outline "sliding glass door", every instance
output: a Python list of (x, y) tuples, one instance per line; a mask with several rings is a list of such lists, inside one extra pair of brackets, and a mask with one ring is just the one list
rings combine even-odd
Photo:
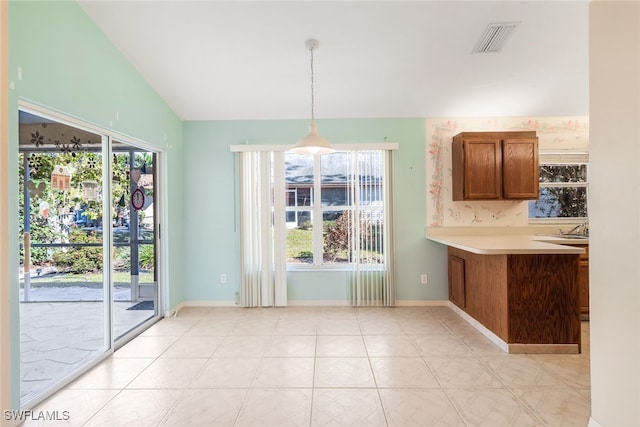
[(114, 252), (113, 273), (114, 295), (114, 333), (116, 340), (121, 338), (147, 320), (155, 316), (157, 312), (158, 285), (156, 262), (157, 209), (156, 196), (156, 154), (121, 142), (114, 142), (112, 182), (113, 202), (113, 238)]
[(20, 235), (20, 310), (21, 406), (30, 407), (84, 371), (118, 347), (119, 340), (128, 339), (156, 316), (158, 304), (157, 213), (157, 154), (129, 143), (74, 120), (65, 121), (54, 115), (19, 111)]

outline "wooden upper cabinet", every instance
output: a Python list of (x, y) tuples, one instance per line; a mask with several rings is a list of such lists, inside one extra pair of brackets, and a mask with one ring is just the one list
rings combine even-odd
[(539, 193), (538, 141), (536, 137), (526, 139), (506, 139), (502, 141), (503, 165), (502, 171), (503, 195), (504, 199), (538, 199)]
[(452, 152), (452, 193), (454, 201), (463, 200), (534, 199), (538, 199), (538, 144), (535, 132), (463, 132), (453, 137)]
[(502, 153), (500, 140), (496, 139), (473, 139), (463, 141), (463, 150), (465, 154), (464, 174), (465, 178), (464, 194), (466, 199), (477, 199), (481, 200), (490, 199), (501, 199), (502, 177)]

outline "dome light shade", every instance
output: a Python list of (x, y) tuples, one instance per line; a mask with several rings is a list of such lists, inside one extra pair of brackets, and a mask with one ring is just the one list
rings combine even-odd
[(293, 148), (288, 151), (297, 154), (318, 154), (320, 155), (333, 153), (335, 150), (326, 139), (317, 134), (317, 130), (314, 113), (314, 68), (313, 53), (320, 43), (314, 39), (310, 39), (305, 42), (305, 47), (310, 51), (311, 77), (311, 121), (309, 127), (309, 134), (298, 141)]
[(313, 120), (309, 126), (309, 134), (303, 138), (299, 139), (295, 145), (290, 151), (295, 154), (320, 154), (320, 155), (333, 153), (335, 150), (325, 138), (317, 134), (317, 130), (315, 120)]

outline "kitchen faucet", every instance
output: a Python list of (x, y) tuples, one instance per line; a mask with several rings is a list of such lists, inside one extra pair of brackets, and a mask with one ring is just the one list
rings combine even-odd
[(572, 229), (565, 233), (561, 232), (560, 234), (571, 235), (577, 235), (588, 236), (589, 232), (588, 224), (588, 220), (587, 220), (582, 223), (572, 228)]

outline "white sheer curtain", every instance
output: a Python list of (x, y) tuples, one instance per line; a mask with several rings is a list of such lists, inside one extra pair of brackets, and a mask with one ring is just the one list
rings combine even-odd
[(352, 170), (350, 175), (354, 177), (351, 181), (351, 189), (354, 208), (351, 222), (352, 274), (351, 278), (352, 306), (395, 306), (395, 282), (393, 236), (393, 200), (391, 179), (392, 175), (392, 150), (376, 150), (374, 151), (358, 151), (353, 153)]
[(241, 306), (246, 307), (273, 306), (287, 306), (285, 229), (284, 168), (284, 153), (277, 151), (239, 152), (240, 186), (241, 289)]

